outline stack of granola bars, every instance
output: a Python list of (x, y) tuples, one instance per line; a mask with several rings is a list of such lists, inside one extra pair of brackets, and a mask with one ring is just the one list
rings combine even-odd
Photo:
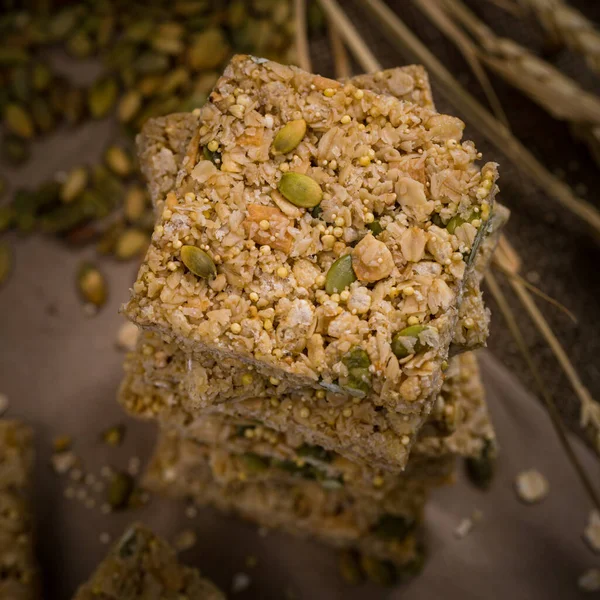
[(145, 480), (149, 488), (231, 511), (260, 524), (361, 552), (366, 570), (374, 559), (410, 572), (421, 563), (421, 522), (431, 489), (452, 481), (456, 456), (473, 457), (493, 453), (494, 439), (473, 350), (486, 343), (489, 317), (479, 285), (508, 212), (495, 204), (497, 165), (483, 163), (473, 143), (461, 141), (464, 125), (458, 118), (436, 113), (427, 76), (422, 67), (402, 67), (342, 83), (251, 56), (236, 56), (217, 83), (206, 106), (192, 114), (178, 114), (148, 122), (138, 140), (140, 160), (157, 212), (154, 235), (124, 312), (143, 330), (136, 350), (127, 357), (119, 400), (130, 414), (160, 421), (161, 434)]

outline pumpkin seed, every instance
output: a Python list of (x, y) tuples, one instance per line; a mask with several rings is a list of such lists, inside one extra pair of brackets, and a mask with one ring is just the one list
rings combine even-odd
[(346, 353), (342, 359), (342, 363), (349, 369), (354, 368), (367, 368), (371, 365), (371, 361), (368, 354), (365, 350), (358, 346), (354, 346), (350, 351)]
[(297, 119), (289, 122), (280, 129), (275, 136), (272, 144), (271, 149), (273, 155), (286, 154), (290, 152), (296, 148), (303, 138), (306, 132), (306, 121), (303, 119)]
[(222, 30), (217, 28), (212, 28), (195, 35), (192, 40), (187, 52), (187, 63), (191, 69), (198, 71), (214, 69), (220, 66), (226, 59), (230, 52), (230, 48), (226, 38)]
[(376, 237), (381, 233), (383, 232), (383, 228), (381, 225), (379, 220), (375, 220), (371, 223), (367, 224), (367, 228), (371, 231), (372, 235)]
[(372, 532), (379, 537), (386, 539), (403, 540), (414, 530), (416, 523), (414, 519), (397, 515), (385, 514), (379, 520)]
[(47, 89), (52, 79), (52, 72), (50, 68), (44, 63), (36, 62), (33, 66), (31, 75), (31, 79), (33, 87), (36, 91), (42, 91)]
[(128, 228), (120, 235), (116, 242), (114, 252), (115, 257), (121, 260), (128, 260), (141, 254), (148, 247), (150, 240), (149, 236), (144, 232), (136, 228)]
[(9, 275), (12, 268), (12, 253), (10, 247), (7, 242), (0, 242), (0, 287), (4, 284), (8, 278)]
[(131, 174), (133, 167), (133, 163), (129, 154), (120, 146), (110, 146), (105, 153), (105, 161), (107, 166), (116, 174), (122, 177), (126, 177)]
[(304, 443), (295, 451), (298, 456), (310, 458), (323, 462), (329, 463), (333, 460), (334, 454), (321, 446)]
[[(423, 350), (423, 345), (418, 338), (420, 334), (428, 328), (424, 325), (412, 325), (396, 333), (393, 337), (391, 346), (393, 352), (397, 358), (401, 359), (406, 357), (413, 353), (418, 353)], [(412, 353), (410, 347), (402, 338), (407, 338), (405, 337), (417, 338), (413, 348)]]
[(338, 565), (340, 573), (345, 582), (351, 585), (360, 585), (364, 580), (364, 576), (361, 570), (358, 556), (354, 551), (346, 550), (348, 551), (343, 551), (339, 554)]
[(66, 44), (67, 53), (75, 57), (81, 59), (89, 57), (93, 51), (93, 42), (89, 35), (84, 30), (78, 30), (68, 40)]
[(76, 199), (83, 191), (87, 185), (89, 178), (89, 174), (86, 167), (79, 167), (72, 170), (68, 175), (61, 188), (60, 194), (61, 200), (65, 203), (69, 203)]
[(14, 103), (10, 103), (6, 108), (4, 112), (4, 118), (7, 129), (16, 135), (22, 138), (29, 139), (33, 137), (35, 130), (33, 120), (29, 112), (21, 105)]
[(370, 556), (362, 555), (360, 561), (360, 565), (368, 580), (378, 585), (389, 587), (395, 583), (396, 579), (396, 574), (395, 569), (392, 563), (388, 561), (382, 561)]
[(133, 63), (133, 67), (136, 73), (141, 74), (150, 74), (163, 73), (169, 69), (169, 59), (166, 55), (151, 51), (147, 51), (137, 57)]
[(206, 160), (209, 160), (219, 168), (221, 164), (222, 158), (221, 153), (217, 151), (211, 151), (207, 146), (203, 146), (203, 155)]
[(5, 134), (2, 139), (1, 150), (3, 158), (9, 163), (15, 166), (23, 164), (30, 157), (30, 149), (28, 143), (23, 139), (17, 136), (10, 134)]
[(350, 284), (354, 282), (357, 278), (352, 266), (352, 259), (350, 254), (346, 254), (337, 259), (331, 266), (326, 275), (326, 283), (325, 285), (327, 294), (339, 293), (346, 289)]
[(158, 92), (163, 80), (163, 78), (159, 75), (147, 75), (142, 77), (137, 84), (137, 89), (142, 96), (146, 97), (151, 96)]
[(125, 93), (121, 98), (118, 105), (117, 111), (119, 122), (126, 123), (132, 120), (141, 107), (142, 99), (140, 92), (138, 90), (132, 89)]
[(164, 36), (152, 37), (151, 47), (155, 50), (160, 53), (171, 55), (179, 55), (184, 49), (184, 44), (182, 40), (174, 37)]
[(266, 458), (254, 453), (247, 453), (240, 455), (240, 459), (243, 464), (245, 469), (251, 474), (255, 474), (266, 471), (269, 466), (269, 462)]
[(183, 67), (179, 67), (174, 70), (165, 77), (160, 88), (161, 95), (168, 95), (173, 93), (179, 88), (186, 86), (188, 84), (190, 76), (189, 72)]
[(120, 540), (116, 551), (119, 557), (124, 559), (132, 556), (135, 554), (138, 541), (138, 532), (135, 525), (127, 530), (123, 535)]
[(451, 218), (446, 225), (446, 229), (450, 234), (454, 235), (456, 229), (460, 226), (468, 222), (470, 223), (478, 217), (478, 213), (472, 212), (468, 214), (464, 218), (458, 215)]
[(118, 87), (114, 78), (99, 79), (92, 85), (88, 93), (88, 105), (90, 113), (92, 117), (98, 119), (106, 116), (113, 106), (116, 100), (118, 91)]
[(134, 480), (129, 474), (122, 472), (115, 472), (109, 482), (107, 490), (107, 501), (111, 508), (116, 510), (124, 508), (127, 506), (134, 490)]
[(143, 188), (138, 185), (133, 185), (127, 192), (124, 201), (124, 213), (128, 221), (132, 223), (137, 223), (146, 211), (147, 203), (147, 197)]
[(294, 172), (285, 172), (282, 176), (279, 182), (278, 187), (279, 192), (289, 201), (296, 206), (307, 208), (312, 208), (320, 204), (323, 194), (321, 187), (315, 180), (306, 175)]
[(216, 276), (217, 273), (216, 266), (211, 257), (204, 251), (196, 246), (184, 245), (181, 249), (181, 259), (184, 264), (192, 273), (201, 278), (210, 279)]
[(36, 127), (41, 132), (46, 133), (54, 129), (56, 124), (54, 116), (49, 104), (43, 97), (35, 97), (31, 103), (31, 114)]
[(482, 450), (479, 456), (465, 459), (465, 467), (466, 473), (469, 479), (474, 485), (480, 489), (485, 490), (489, 489), (495, 474), (496, 451), (495, 446), (491, 440), (485, 440)]
[(105, 304), (107, 297), (107, 291), (106, 280), (100, 271), (93, 265), (89, 263), (84, 263), (79, 268), (77, 276), (77, 287), (83, 299), (87, 302), (97, 307), (101, 307)]

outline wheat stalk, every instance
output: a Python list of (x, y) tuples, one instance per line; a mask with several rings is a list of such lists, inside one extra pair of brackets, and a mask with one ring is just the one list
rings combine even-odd
[(312, 71), (311, 59), (309, 49), (306, 21), (306, 0), (294, 0), (295, 28), (295, 42), (298, 66), (306, 71)]
[(592, 129), (600, 125), (600, 99), (582, 88), (578, 83), (512, 40), (498, 36), (459, 0), (441, 0), (441, 4), (447, 11), (448, 15), (459, 21), (479, 42), (479, 58), (489, 67), (514, 86), (520, 89), (555, 118)]
[(516, 252), (507, 239), (503, 236), (494, 255), (494, 261), (508, 277), (508, 281), (522, 304), (539, 331), (547, 342), (567, 377), (580, 402), (580, 424), (585, 430), (596, 452), (600, 455), (600, 404), (593, 399), (589, 391), (585, 386), (559, 340), (536, 305), (523, 280), (519, 277), (520, 261), (515, 259)]
[(441, 92), (456, 106), (484, 137), (509, 159), (517, 168), (523, 172), (552, 198), (556, 200), (588, 226), (598, 239), (600, 239), (600, 213), (590, 204), (575, 195), (570, 187), (549, 172), (522, 143), (471, 95), (464, 88), (435, 56), (412, 32), (396, 14), (382, 0), (362, 0), (361, 6), (367, 9), (377, 20), (383, 32), (404, 52), (425, 66), (438, 85)]
[(563, 0), (519, 0), (522, 6), (537, 18), (548, 36), (551, 43), (558, 46), (564, 46), (584, 57), (588, 66), (600, 74), (600, 33), (592, 22), (587, 19), (583, 14)]

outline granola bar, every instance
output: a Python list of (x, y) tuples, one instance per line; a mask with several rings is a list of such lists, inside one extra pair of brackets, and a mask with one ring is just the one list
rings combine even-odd
[[(404, 416), (343, 395), (306, 391), (260, 397), (214, 405), (211, 410), (244, 421), (258, 421), (269, 430), (265, 439), (272, 438), (274, 446), (281, 442), (288, 446), (297, 447), (304, 443), (319, 446), (352, 460), (367, 463), (373, 468), (396, 472), (404, 467), (408, 458), (406, 437), (414, 427)], [(128, 355), (125, 362), (126, 375), (118, 398), (126, 410), (135, 416), (146, 418), (157, 418), (168, 427), (178, 426), (183, 430), (197, 430), (216, 443), (231, 438), (206, 417), (206, 410), (199, 409), (188, 394), (190, 382), (186, 380), (186, 356), (176, 346), (164, 344), (150, 333), (141, 337), (138, 349)], [(469, 352), (451, 359), (445, 382), (412, 455), (419, 454), (423, 438), (440, 436), (440, 452), (470, 456), (479, 456), (484, 440), (494, 438), (486, 408), (475, 356)], [(372, 479), (374, 473), (362, 478)], [(153, 360), (158, 354), (160, 363)]]
[(421, 519), (428, 490), (413, 485), (405, 495), (403, 509), (394, 515), (388, 514), (382, 506), (372, 501), (360, 501), (343, 490), (328, 490), (313, 481), (300, 481), (292, 483), (274, 482), (236, 482), (225, 485), (216, 482), (204, 453), (197, 443), (172, 433), (160, 435), (158, 444), (145, 476), (144, 484), (149, 490), (173, 497), (188, 497), (200, 505), (211, 505), (225, 512), (231, 512), (270, 528), (277, 528), (297, 536), (309, 536), (329, 545), (345, 548), (354, 548), (382, 559), (389, 559), (401, 564), (414, 558), (417, 547), (414, 533)]
[(15, 421), (0, 420), (0, 597), (15, 600), (32, 600), (40, 597), (39, 576), (33, 549), (33, 521), (30, 510), (29, 500), (33, 459), (33, 433), (29, 428)]
[(74, 600), (130, 600), (152, 598), (159, 598), (163, 600), (224, 600), (225, 596), (209, 581), (201, 577), (196, 569), (180, 565), (175, 552), (167, 543), (156, 536), (143, 525), (134, 524), (125, 531), (108, 556), (99, 566), (88, 582), (81, 586), (75, 595)]
[[(463, 122), (418, 106), (311, 75), (294, 68), (245, 57), (235, 57), (200, 114), (201, 126), (190, 145), (176, 191), (169, 194), (126, 312), (137, 324), (175, 335), (180, 345), (238, 358), (256, 366), (264, 374), (288, 379), (297, 385), (313, 385), (365, 396), (394, 410), (424, 415), (441, 383), (441, 372), (456, 319), (465, 270), (485, 229), (495, 188), (496, 166), (488, 163), (481, 171), (473, 164), (477, 154), (471, 142), (459, 143)], [(291, 120), (308, 123), (308, 130), (292, 153), (269, 156), (273, 135)], [(187, 271), (179, 260), (181, 247), (192, 248), (201, 275), (218, 271), (210, 282)], [(330, 271), (335, 260), (345, 255), (355, 281), (348, 287), (339, 282), (339, 266)], [(371, 218), (384, 230), (375, 237), (370, 230)], [(369, 366), (354, 367), (356, 351)], [(405, 327), (419, 323), (418, 333)], [(206, 158), (199, 158), (201, 148), (207, 149)], [(320, 212), (305, 209), (318, 204)]]

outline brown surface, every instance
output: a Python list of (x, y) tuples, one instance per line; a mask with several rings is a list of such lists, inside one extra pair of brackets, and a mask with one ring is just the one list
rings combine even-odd
[[(253, 527), (203, 511), (195, 526), (200, 541), (195, 549), (183, 556), (228, 591), (233, 573), (244, 571), (252, 575), (253, 587), (240, 598), (283, 598), (283, 590), (291, 586), (298, 598), (322, 599), (391, 597), (396, 598), (577, 598), (576, 577), (586, 568), (600, 565), (600, 559), (589, 551), (580, 538), (590, 508), (552, 434), (545, 414), (488, 355), (483, 368), (503, 451), (499, 476), (491, 493), (485, 496), (464, 486), (442, 491), (429, 511), (431, 559), (421, 579), (390, 594), (369, 586), (352, 591), (338, 579), (334, 554), (319, 546), (278, 535), (259, 537)], [(45, 579), (46, 598), (67, 598), (88, 575), (108, 549), (97, 540), (103, 530), (115, 536), (132, 520), (142, 520), (168, 537), (191, 525), (179, 503), (156, 501), (146, 510), (106, 517), (62, 496), (64, 484), (48, 467), (51, 438), (60, 433), (74, 434), (77, 451), (95, 473), (107, 462), (124, 468), (130, 455), (147, 457), (154, 433), (152, 426), (127, 420), (114, 400), (123, 356), (113, 348), (120, 319), (116, 312), (135, 274), (135, 266), (104, 260), (99, 263), (110, 277), (110, 303), (93, 319), (84, 316), (75, 291), (74, 274), (80, 258), (93, 256), (92, 249), (74, 253), (53, 240), (9, 236), (16, 252), (15, 271), (9, 283), (0, 290), (0, 390), (12, 400), (8, 415), (26, 419), (38, 431), (37, 498), (40, 552)], [(496, 158), (502, 163), (503, 200), (514, 211), (508, 235), (525, 257), (525, 272), (538, 272), (543, 289), (561, 300), (581, 317), (582, 324), (576, 328), (552, 308), (540, 305), (560, 333), (593, 393), (600, 395), (598, 316), (600, 247), (581, 234), (581, 229), (551, 202), (525, 184), (501, 156), (488, 148), (469, 127), (467, 135), (474, 138), (489, 159)], [(527, 101), (500, 84), (499, 90), (514, 125), (527, 128), (520, 135), (554, 168), (564, 168), (572, 185), (584, 180), (594, 203), (600, 178), (584, 147), (573, 144), (564, 125), (553, 123)], [(28, 166), (8, 174), (13, 185), (35, 185), (60, 170), (98, 159), (116, 129), (105, 120), (39, 143)], [(540, 507), (524, 507), (517, 501), (511, 486), (516, 472), (529, 467), (539, 468), (550, 478), (551, 495)], [(568, 412), (571, 390), (530, 326), (523, 327), (546, 378)], [(522, 379), (529, 379), (497, 312), (493, 324), (492, 351)], [(432, 27), (414, 27), (451, 68), (463, 68), (460, 58)], [(98, 432), (112, 424), (128, 421), (126, 445), (118, 452), (98, 443)], [(458, 541), (453, 536), (453, 528), (476, 507), (484, 511), (484, 521), (468, 538)], [(388, 67), (404, 61), (373, 32), (370, 41)], [(586, 452), (581, 452), (594, 479), (600, 481), (600, 468)], [(259, 557), (259, 568), (246, 570), (243, 559), (251, 553)], [(416, 23), (406, 0), (395, 0), (412, 25)], [(572, 171), (562, 165), (564, 149), (580, 168)], [(600, 19), (600, 3), (580, 3), (594, 16)], [(524, 33), (505, 19), (500, 25), (518, 37)], [(437, 95), (440, 111), (449, 109)]]

